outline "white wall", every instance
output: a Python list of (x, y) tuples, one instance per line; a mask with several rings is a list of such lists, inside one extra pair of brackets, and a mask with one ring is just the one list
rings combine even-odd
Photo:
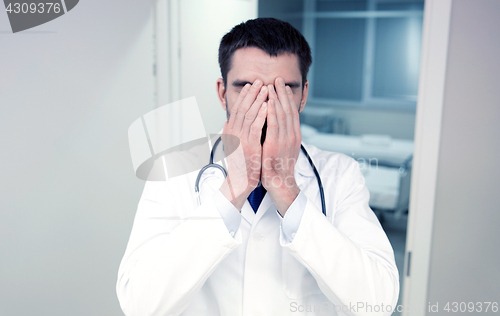
[(221, 130), (226, 119), (226, 114), (221, 107), (216, 90), (216, 80), (221, 77), (220, 69), (218, 63), (218, 48), (222, 37), (236, 25), (249, 19), (257, 18), (257, 0), (158, 0), (157, 15), (157, 29), (158, 79), (158, 106), (189, 97), (195, 96), (199, 107), (206, 131), (210, 133), (216, 133)]
[(12, 35), (5, 11), (0, 9), (0, 143), (1, 148), (0, 163), (0, 315), (52, 315), (57, 316), (122, 315), (114, 292), (118, 266), (125, 249), (135, 211), (144, 183), (134, 177), (127, 141), (127, 127), (142, 114), (153, 109), (153, 46), (150, 2), (134, 0), (123, 1), (113, 0), (109, 1), (85, 0), (60, 18), (25, 32)]
[[(452, 4), (447, 68), (442, 117), (438, 171), (428, 291), (428, 302), (438, 303), (441, 312), (447, 302), (498, 302), (500, 297), (500, 253), (497, 248), (500, 238), (500, 170), (497, 163), (500, 156), (500, 91), (499, 87), (500, 61), (500, 19), (500, 0), (454, 0)], [(498, 315), (491, 311), (471, 313), (479, 315)]]
[(236, 25), (249, 19), (257, 18), (257, 0), (213, 0), (209, 1), (203, 0), (180, 0), (181, 6), (181, 75), (182, 81), (181, 94), (182, 98), (196, 96), (206, 130), (210, 133), (217, 133), (222, 128), (226, 118), (226, 114), (222, 109), (216, 93), (216, 80), (221, 77), (220, 69), (218, 63), (218, 48), (222, 37)]

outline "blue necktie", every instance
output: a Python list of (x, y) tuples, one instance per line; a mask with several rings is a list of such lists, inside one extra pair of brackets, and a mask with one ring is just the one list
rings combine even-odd
[(248, 200), (254, 211), (255, 212), (257, 212), (259, 206), (266, 192), (265, 188), (260, 184), (259, 185), (259, 186), (254, 189), (250, 194), (248, 197)]

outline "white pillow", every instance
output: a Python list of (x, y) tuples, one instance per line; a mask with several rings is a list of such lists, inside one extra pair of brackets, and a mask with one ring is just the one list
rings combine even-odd
[(301, 124), (300, 127), (302, 139), (306, 139), (317, 134), (319, 132), (315, 128), (309, 125), (303, 124)]
[(365, 135), (361, 135), (361, 142), (368, 145), (383, 146), (387, 146), (391, 145), (392, 139), (390, 135), (386, 135), (368, 134), (363, 134)]

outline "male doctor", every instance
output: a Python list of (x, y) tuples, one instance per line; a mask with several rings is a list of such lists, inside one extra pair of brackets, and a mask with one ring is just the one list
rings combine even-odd
[[(357, 162), (342, 154), (322, 151), (312, 146), (305, 146), (316, 166), (323, 182), (326, 201), (326, 216), (322, 215), (321, 202), (316, 178), (305, 156), (300, 150), (301, 138), (298, 115), (306, 103), (309, 85), (306, 76), (312, 60), (309, 46), (303, 36), (289, 24), (275, 19), (259, 18), (238, 25), (222, 38), (218, 52), (222, 78), (217, 80), (217, 90), (222, 107), (229, 115), (222, 134), (239, 137), (238, 151), (242, 154), (227, 156), (228, 175), (225, 179), (214, 167), (203, 174), (200, 184), (201, 202), (199, 206), (193, 189), (197, 172), (160, 182), (147, 182), (138, 208), (129, 242), (118, 272), (117, 293), (123, 312), (128, 316), (165, 315), (228, 315), (390, 315), (395, 306), (399, 291), (399, 281), (392, 248), (376, 217), (368, 205), (369, 195)], [(232, 146), (226, 138), (224, 150)]]

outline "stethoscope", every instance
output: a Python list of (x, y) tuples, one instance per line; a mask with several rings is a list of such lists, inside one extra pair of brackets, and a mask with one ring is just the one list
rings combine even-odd
[[(221, 140), (221, 137), (219, 137), (214, 144), (211, 151), (209, 164), (205, 166), (200, 170), (196, 179), (195, 186), (195, 191), (197, 195), (198, 205), (201, 205), (201, 201), (199, 189), (199, 183), (202, 175), (208, 168), (214, 167), (218, 169), (223, 173), (224, 177), (227, 177), (227, 173), (225, 169), (221, 166), (217, 164), (214, 164), (214, 154)], [(312, 168), (317, 180), (321, 201), (323, 214), (326, 216), (326, 207), (323, 186), (318, 172), (311, 158), (301, 143), (301, 149), (307, 158), (311, 167)]]

